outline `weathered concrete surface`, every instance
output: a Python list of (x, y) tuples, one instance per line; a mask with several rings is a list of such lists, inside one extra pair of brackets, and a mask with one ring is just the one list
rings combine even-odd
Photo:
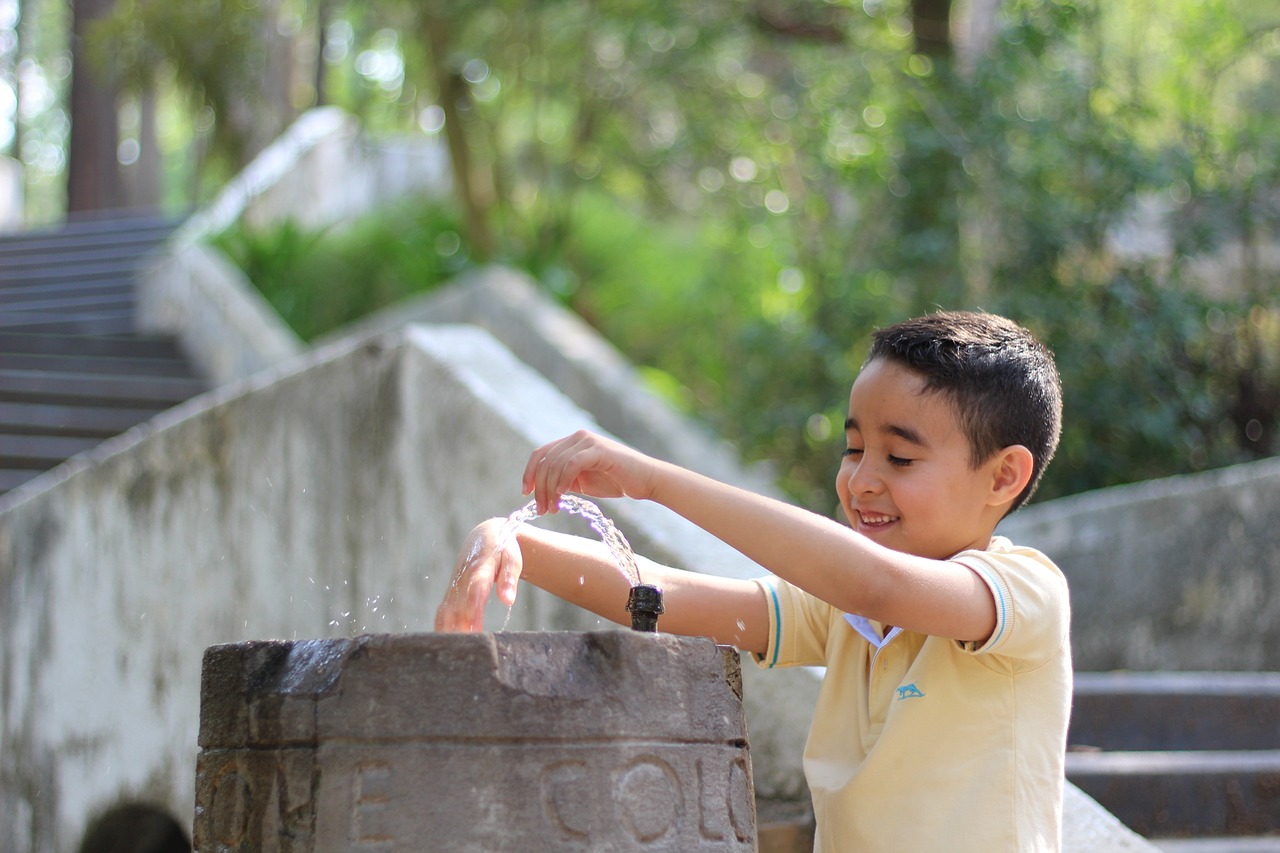
[(285, 835), (293, 853), (348, 850), (366, 845), (394, 849), (420, 848), (425, 837), (437, 851), (751, 851), (755, 841), (755, 820), (738, 656), (705, 640), (609, 631), (589, 633), (510, 633), (479, 635), (376, 635), (347, 640), (248, 643), (210, 648), (204, 658), (194, 840), (201, 851), (272, 850)]
[(185, 350), (213, 385), (225, 384), (300, 355), (307, 348), (302, 340), (290, 329), (239, 269), (219, 251), (202, 243), (173, 243), (154, 255), (137, 281), (139, 323), (142, 329), (178, 335)]
[(1074, 662), (1077, 670), (1280, 670), (1280, 530), (1275, 521), (1280, 501), (1280, 460), (1272, 459), (1206, 473), (1114, 488), (1027, 507), (1003, 522), (1001, 530), (1021, 542), (1037, 546), (1052, 556), (1068, 577), (1072, 596)]
[[(167, 803), (174, 815), (191, 815), (200, 656), (210, 645), (259, 638), (325, 637), (372, 631), (428, 631), (464, 533), (480, 520), (521, 506), (518, 473), (533, 447), (573, 429), (597, 425), (478, 328), (414, 328), (396, 338), (322, 351), (204, 396), (61, 466), (0, 500), (0, 852), (60, 853), (75, 842), (90, 816), (124, 797)], [(755, 571), (739, 555), (655, 507), (623, 502), (605, 508), (639, 551), (671, 563), (745, 575)], [(804, 729), (771, 730), (766, 715), (752, 756), (774, 792), (802, 793), (797, 760)], [(526, 588), (510, 620), (510, 629), (593, 629), (597, 619)], [(771, 683), (779, 706), (800, 707), (817, 684), (806, 672), (773, 678), (750, 667), (746, 678)], [(584, 522), (566, 515), (540, 523), (591, 535)], [(495, 605), (488, 624), (499, 629), (507, 614)], [(769, 692), (747, 689), (757, 703), (772, 702)]]
[(550, 299), (527, 274), (505, 267), (491, 266), (467, 272), (448, 286), (408, 299), (333, 332), (318, 343), (376, 337), (413, 323), (478, 325), (487, 331), (608, 430), (642, 451), (762, 494), (783, 496), (766, 471), (747, 468), (729, 445), (649, 391), (639, 374), (621, 353), (579, 317)]

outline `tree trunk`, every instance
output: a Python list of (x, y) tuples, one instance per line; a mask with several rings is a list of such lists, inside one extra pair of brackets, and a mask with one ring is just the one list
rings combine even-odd
[(463, 116), (463, 106), (469, 98), (465, 80), (448, 65), (448, 35), (445, 20), (424, 10), (422, 21), (424, 40), (428, 46), (441, 104), (445, 117), (445, 131), (453, 172), (453, 181), (465, 218), (469, 244), (477, 259), (482, 261), (492, 257), (495, 246), (488, 219), (489, 201), (482, 192), (474, 172)]
[(245, 166), (283, 133), (297, 116), (290, 94), (295, 46), (294, 39), (280, 31), (281, 0), (258, 0), (256, 22), (251, 37), (254, 46), (250, 49), (252, 90), (231, 91), (225, 115), (219, 115), (217, 120), (226, 122), (238, 144), (234, 168)]
[(967, 294), (958, 270), (960, 236), (956, 176), (961, 172), (958, 158), (945, 142), (949, 130), (932, 117), (925, 102), (932, 97), (945, 105), (950, 87), (955, 84), (949, 73), (954, 53), (950, 33), (950, 0), (913, 0), (911, 9), (916, 52), (931, 57), (939, 72), (921, 81), (921, 117), (927, 123), (918, 130), (908, 130), (905, 139), (905, 150), (900, 160), (902, 174), (910, 185), (900, 203), (900, 221), (921, 307), (939, 305), (952, 308), (965, 301)]
[(952, 43), (950, 33), (951, 0), (912, 0), (912, 19), (915, 47), (915, 52), (934, 57), (949, 57), (952, 53)]
[(319, 0), (316, 4), (316, 36), (315, 65), (313, 81), (315, 92), (315, 106), (326, 106), (327, 65), (325, 55), (327, 32), (331, 17), (330, 0)]
[(70, 102), (70, 134), (67, 188), (67, 217), (71, 218), (83, 212), (124, 207), (125, 201), (117, 156), (118, 136), (116, 101), (118, 89), (108, 72), (93, 67), (86, 56), (85, 41), (90, 22), (110, 12), (114, 0), (73, 0), (71, 41), (72, 67)]
[(137, 130), (138, 142), (138, 156), (136, 161), (124, 170), (126, 178), (130, 206), (144, 208), (159, 208), (163, 199), (163, 162), (158, 143), (156, 107), (156, 96), (152, 88), (138, 94), (139, 125)]

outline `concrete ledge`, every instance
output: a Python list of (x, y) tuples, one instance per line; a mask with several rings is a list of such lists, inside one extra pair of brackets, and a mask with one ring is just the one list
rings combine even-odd
[(468, 272), (449, 285), (402, 302), (342, 328), (317, 341), (318, 347), (338, 340), (360, 340), (385, 334), (413, 323), (470, 324), (484, 328), (525, 363), (542, 375), (607, 430), (640, 450), (724, 481), (779, 498), (781, 494), (766, 472), (745, 467), (735, 451), (703, 425), (679, 413), (648, 390), (637, 372), (621, 353), (576, 315), (554, 302), (529, 276), (509, 268), (493, 266)]
[(1068, 577), (1072, 596), (1074, 667), (1079, 671), (1140, 670), (1280, 670), (1280, 596), (1270, 592), (1280, 587), (1280, 527), (1275, 524), (1273, 508), (1280, 504), (1280, 459), (1270, 459), (1191, 476), (1170, 478), (1080, 495), (1024, 508), (1001, 523), (1000, 532), (1049, 553)]
[(1154, 843), (1156, 849), (1165, 853), (1280, 853), (1280, 835), (1261, 837), (1227, 837), (1184, 839), (1157, 839)]
[(1280, 832), (1280, 750), (1176, 752), (1128, 752), (1068, 753), (1067, 776), (1075, 785), (1107, 806), (1108, 810), (1127, 825), (1145, 836), (1180, 836), (1251, 835)]
[(1068, 743), (1110, 750), (1280, 750), (1280, 673), (1192, 673), (1188, 672), (1142, 673), (1121, 672), (1117, 673), (1076, 673)]
[(138, 280), (138, 322), (141, 330), (178, 335), (189, 355), (214, 386), (229, 383), (301, 354), (306, 345), (283, 321), (241, 271), (216, 249), (197, 243), (175, 244), (153, 258)]

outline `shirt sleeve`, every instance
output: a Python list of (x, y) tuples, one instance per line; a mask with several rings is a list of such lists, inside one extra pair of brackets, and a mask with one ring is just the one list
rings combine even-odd
[(764, 655), (753, 655), (756, 664), (763, 668), (794, 666), (821, 666), (826, 664), (826, 643), (832, 617), (840, 615), (833, 608), (776, 576), (755, 579), (765, 594), (769, 615), (769, 641)]
[(1014, 549), (1009, 551), (965, 551), (952, 559), (973, 571), (990, 589), (996, 607), (996, 623), (991, 635), (985, 642), (956, 642), (963, 651), (977, 655), (1001, 655), (1016, 660), (1018, 668), (1034, 668), (1055, 655), (1069, 640), (1070, 615), (1067, 583), (1060, 570), (1044, 556), (1030, 549)]

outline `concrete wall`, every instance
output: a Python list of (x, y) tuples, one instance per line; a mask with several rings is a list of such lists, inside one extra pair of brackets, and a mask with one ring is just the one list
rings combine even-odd
[(1073, 608), (1073, 643), (1076, 669), (1280, 670), (1280, 529), (1275, 522), (1280, 505), (1280, 458), (1190, 476), (1171, 478), (1099, 491), (1028, 507), (1005, 520), (1002, 531), (1053, 556), (1069, 578)]
[[(0, 657), (3, 712), (0, 728), (0, 852), (70, 850), (89, 817), (126, 794), (162, 802), (180, 816), (191, 815), (200, 654), (210, 644), (257, 638), (316, 637), (371, 632), (428, 630), (462, 537), (477, 521), (522, 506), (517, 475), (534, 446), (593, 421), (482, 331), (464, 327), (414, 328), (396, 337), (323, 350), (197, 399), (0, 498)], [(740, 574), (754, 571), (740, 556), (654, 506), (624, 503), (606, 508), (638, 550), (669, 562)], [(751, 725), (760, 792), (797, 794), (796, 764), (803, 729), (772, 724), (776, 706)], [(596, 619), (526, 589), (507, 628), (594, 628)], [(748, 690), (757, 705), (775, 700), (789, 710), (811, 701), (815, 680), (802, 671), (764, 679), (751, 672)], [(569, 517), (554, 522), (590, 536), (587, 526)], [(491, 628), (502, 627), (506, 613), (492, 612)]]

